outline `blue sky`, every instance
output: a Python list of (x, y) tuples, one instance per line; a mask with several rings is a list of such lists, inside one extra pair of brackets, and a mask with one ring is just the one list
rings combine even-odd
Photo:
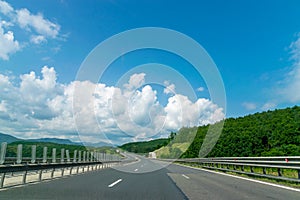
[[(43, 76), (42, 69), (50, 78), (54, 76), (56, 88), (59, 92), (43, 98), (52, 100), (66, 93), (67, 89), (76, 79), (76, 75), (82, 63), (89, 53), (101, 42), (114, 35), (127, 30), (144, 27), (161, 27), (171, 29), (182, 33), (192, 38), (204, 47), (215, 63), (223, 79), (226, 92), (227, 103), (226, 116), (231, 117), (243, 116), (251, 113), (264, 111), (270, 109), (282, 108), (299, 104), (300, 76), (300, 14), (299, 10), (300, 2), (296, 0), (282, 1), (241, 1), (237, 0), (227, 1), (177, 1), (121, 1), (110, 0), (88, 1), (55, 0), (43, 1), (7, 0), (0, 3), (1, 36), (0, 43), (0, 74), (2, 74), (3, 92), (10, 90), (7, 85), (13, 84), (16, 91), (21, 90), (22, 80), (25, 86), (24, 76), (32, 71), (36, 74), (35, 79)], [(190, 99), (193, 104), (198, 99), (211, 100), (204, 80), (193, 71), (189, 63), (169, 53), (156, 50), (149, 49), (130, 53), (116, 60), (107, 71), (101, 82), (109, 86), (113, 87), (123, 74), (136, 66), (148, 63), (159, 63), (170, 66), (178, 71), (188, 80), (196, 94), (196, 100), (192, 98), (180, 84), (173, 84), (177, 92)], [(51, 130), (67, 137), (68, 133), (74, 131), (74, 127), (69, 130), (60, 128), (33, 128), (25, 127), (19, 124), (14, 124), (0, 130), (20, 136), (26, 131), (31, 132), (23, 137), (38, 137), (37, 132), (42, 130), (44, 135), (51, 136)], [(164, 93), (164, 87), (152, 85), (148, 92), (156, 91), (156, 97), (165, 112), (172, 94)], [(9, 104), (14, 95), (1, 96), (3, 112), (8, 112), (8, 108), (16, 105)], [(15, 111), (11, 110), (10, 114), (16, 112), (13, 117), (2, 112), (2, 124), (7, 124), (7, 118), (15, 122), (20, 114)], [(138, 76), (140, 83), (152, 77), (145, 72), (145, 76)], [(54, 111), (50, 109), (46, 119), (56, 116)], [(166, 80), (166, 86), (171, 86), (175, 81)], [(29, 113), (38, 113), (39, 108), (33, 108)], [(139, 85), (135, 89), (141, 92), (144, 86)], [(123, 133), (132, 129), (121, 128)], [(143, 136), (134, 134), (136, 140)], [(10, 38), (10, 42), (4, 43), (6, 38)], [(172, 130), (171, 124), (165, 131)], [(33, 121), (27, 120), (34, 127)], [(9, 79), (4, 86), (5, 78)], [(190, 125), (199, 125), (194, 123), (189, 122)], [(56, 121), (54, 126), (60, 126)], [(124, 83), (130, 79), (129, 75)], [(32, 91), (28, 85), (28, 92)], [(215, 112), (216, 108), (209, 111)]]

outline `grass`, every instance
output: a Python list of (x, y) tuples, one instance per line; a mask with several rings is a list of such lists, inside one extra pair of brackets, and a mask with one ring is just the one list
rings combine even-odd
[[(157, 157), (162, 158), (178, 158), (181, 154), (187, 150), (190, 144), (191, 143), (186, 142), (184, 143), (173, 143), (173, 144), (162, 147), (159, 149), (154, 151), (156, 152)], [(181, 153), (177, 155), (172, 155), (172, 153), (174, 149), (179, 149)]]

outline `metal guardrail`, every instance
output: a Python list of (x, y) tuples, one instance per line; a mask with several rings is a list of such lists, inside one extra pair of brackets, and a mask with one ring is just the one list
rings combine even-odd
[(32, 145), (31, 152), (31, 157), (22, 157), (22, 151), (23, 147), (21, 143), (17, 147), (17, 157), (6, 157), (7, 142), (1, 143), (0, 160), (0, 188), (6, 187), (4, 183), (7, 174), (13, 175), (15, 172), (22, 176), (22, 184), (27, 183), (27, 176), (29, 172), (36, 172), (39, 174), (38, 181), (43, 181), (43, 172), (51, 172), (50, 179), (54, 178), (55, 171), (60, 171), (62, 176), (64, 176), (66, 170), (69, 170), (69, 175), (75, 172), (77, 175), (81, 170), (81, 173), (87, 171), (110, 167), (114, 164), (121, 162), (121, 156), (117, 155), (108, 154), (100, 152), (94, 151), (82, 151), (74, 150), (73, 155), (71, 159), (69, 150), (61, 149), (60, 158), (57, 158), (56, 148), (53, 147), (51, 157), (48, 156), (48, 148), (43, 146), (43, 154), (42, 158), (36, 158), (36, 145)]
[[(226, 172), (233, 172), (253, 176), (257, 176), (267, 178), (278, 179), (286, 181), (296, 182), (300, 183), (300, 156), (290, 156), (286, 157), (230, 157), (208, 158), (195, 158), (179, 159), (175, 160), (171, 159), (168, 161), (175, 161), (183, 163), (189, 163), (199, 165), (204, 168), (223, 171)], [(289, 173), (285, 174), (285, 171), (289, 171)], [(294, 176), (291, 176), (291, 171)], [(163, 159), (167, 161), (169, 159)]]

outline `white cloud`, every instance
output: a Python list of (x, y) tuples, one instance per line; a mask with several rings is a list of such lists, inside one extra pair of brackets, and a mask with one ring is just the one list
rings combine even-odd
[(197, 91), (202, 92), (205, 90), (204, 87), (201, 87), (197, 88)]
[(141, 91), (136, 91), (132, 97), (130, 98), (128, 108), (129, 106), (129, 116), (134, 123), (141, 125), (146, 125), (150, 123), (152, 119), (151, 118), (150, 113), (151, 109), (154, 105), (158, 103), (157, 101), (156, 92), (148, 85), (144, 86)]
[(180, 127), (187, 126), (189, 127), (203, 125), (213, 123), (221, 120), (225, 118), (222, 107), (220, 108), (207, 99), (202, 98), (198, 100), (194, 103), (189, 100), (188, 97), (178, 94), (177, 94), (169, 98), (167, 106), (164, 109), (166, 113), (166, 128), (173, 130), (179, 129)]
[(268, 102), (264, 104), (261, 109), (265, 111), (268, 110), (275, 108), (277, 105), (275, 103), (271, 102)]
[(2, 27), (6, 27), (5, 28), (13, 26), (13, 23), (3, 20), (1, 22)]
[(0, 12), (1, 12), (5, 15), (7, 15), (13, 11), (13, 7), (12, 9), (11, 5), (4, 1), (0, 1)]
[(17, 16), (17, 21), (21, 28), (30, 29), (28, 30), (33, 29), (39, 34), (45, 37), (55, 38), (57, 37), (59, 33), (60, 27), (59, 25), (52, 22), (44, 18), (42, 14), (40, 13), (36, 15), (30, 13), (30, 11), (25, 8), (21, 9), (16, 11)]
[[(40, 44), (47, 41), (49, 39), (56, 39), (60, 38), (60, 25), (56, 23), (51, 21), (43, 16), (41, 13), (35, 14), (31, 13), (28, 9), (24, 8), (20, 9), (14, 9), (9, 3), (0, 0), (0, 21), (1, 19), (0, 28), (0, 58), (4, 60), (8, 60), (10, 55), (22, 49), (21, 48), (19, 43), (25, 43), (28, 41), (19, 41), (15, 40), (14, 33), (18, 32), (14, 30), (15, 26), (18, 26), (25, 31), (30, 34), (28, 39), (31, 43), (36, 44)], [(63, 39), (67, 36), (62, 36)]]
[(245, 102), (241, 105), (244, 107), (248, 110), (255, 110), (257, 107), (258, 106), (254, 103), (250, 102)]
[(124, 85), (128, 90), (132, 90), (136, 89), (140, 87), (144, 84), (145, 80), (145, 74), (143, 73), (139, 73), (141, 74), (133, 74), (130, 78), (129, 83)]
[[(135, 74), (131, 76), (129, 82), (122, 88), (114, 87), (99, 83), (95, 84), (88, 81), (75, 81), (68, 84), (61, 84), (57, 82), (57, 76), (54, 69), (46, 66), (41, 69), (41, 78), (34, 72), (21, 75), (19, 84), (14, 84), (10, 77), (0, 74), (0, 132), (12, 133), (22, 138), (31, 137), (45, 137), (78, 138), (76, 130), (80, 131), (80, 138), (88, 142), (109, 141), (106, 139), (110, 139), (116, 144), (137, 140), (168, 136), (170, 130), (176, 130), (183, 126), (193, 126), (213, 123), (224, 118), (223, 110), (207, 99), (199, 99), (194, 102), (190, 101), (188, 97), (178, 94), (168, 98), (168, 104), (164, 107), (158, 102), (157, 93), (150, 85), (141, 86), (145, 81), (145, 74)], [(129, 87), (135, 90), (128, 91)]]
[(177, 92), (175, 90), (176, 88), (174, 84), (171, 84), (167, 81), (164, 82), (164, 83), (166, 87), (165, 87), (163, 92), (166, 94), (174, 94)]
[(47, 41), (45, 37), (46, 36), (38, 35), (32, 35), (30, 39), (31, 42), (35, 44), (39, 44)]
[(283, 81), (281, 81), (279, 86), (278, 87), (276, 92), (280, 98), (276, 100), (279, 102), (283, 102), (296, 103), (300, 102), (300, 50), (300, 34), (298, 34), (298, 38), (293, 42), (291, 43), (290, 48), (291, 55), (291, 59), (293, 62), (293, 64), (290, 71), (286, 75)]
[(0, 58), (4, 59), (2, 60), (7, 60), (9, 59), (9, 55), (14, 53), (21, 49), (21, 48), (18, 41), (14, 39), (14, 33), (11, 31), (9, 31), (5, 32), (0, 23)]

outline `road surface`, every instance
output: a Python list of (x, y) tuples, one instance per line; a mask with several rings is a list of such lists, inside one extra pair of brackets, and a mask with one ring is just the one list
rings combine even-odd
[(174, 200), (178, 199), (221, 200), (261, 199), (300, 200), (300, 192), (249, 181), (232, 177), (176, 165), (157, 161), (150, 160), (142, 157), (138, 157), (138, 161), (130, 164), (119, 166), (114, 169), (105, 169), (53, 180), (34, 184), (0, 190), (0, 199), (14, 200), (17, 199), (27, 200), (41, 199), (46, 200), (50, 199), (65, 200), (88, 200), (123, 199), (128, 200), (136, 199), (140, 200), (147, 199), (166, 199)]

